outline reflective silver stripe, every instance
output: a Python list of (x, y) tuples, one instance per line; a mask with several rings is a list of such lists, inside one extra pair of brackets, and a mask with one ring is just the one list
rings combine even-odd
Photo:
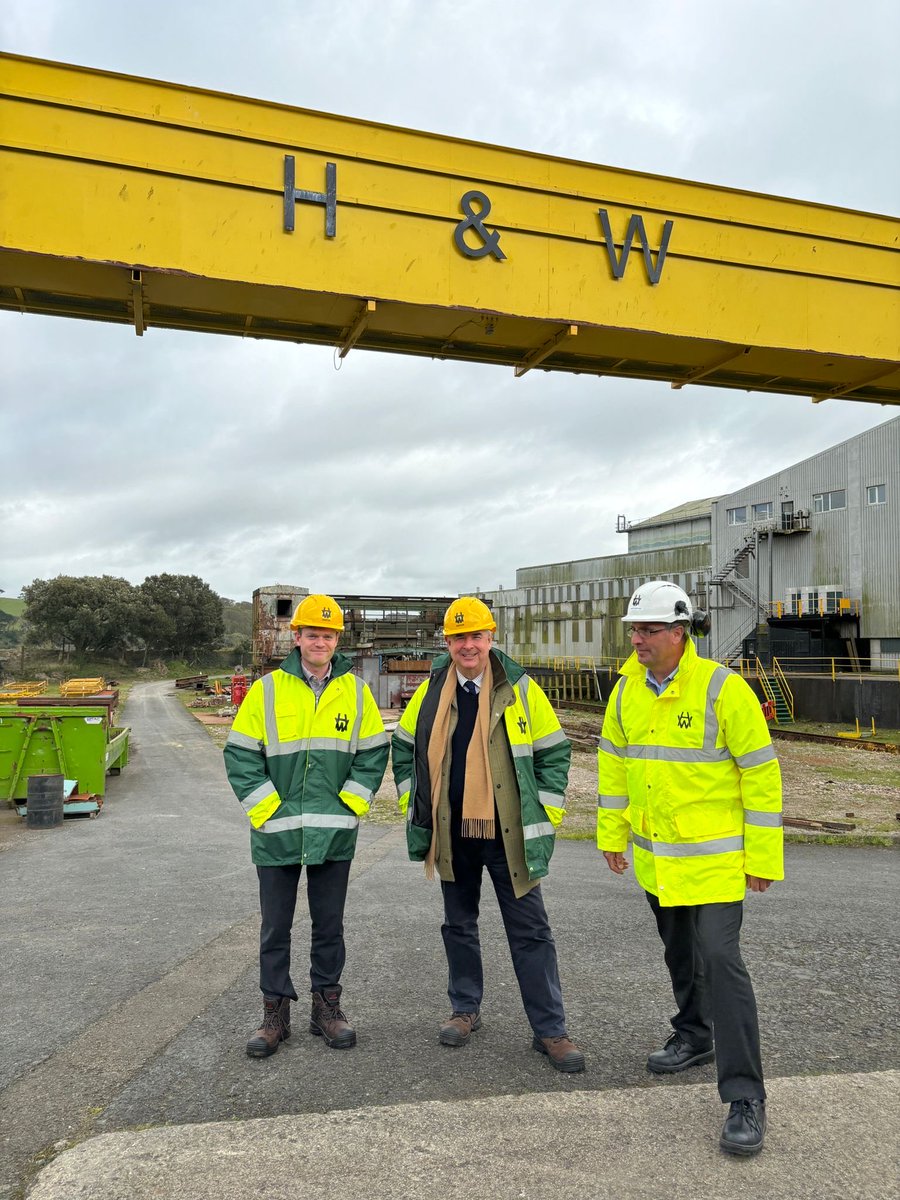
[(605, 737), (601, 737), (599, 743), (599, 748), (607, 753), (617, 757), (626, 757), (626, 747), (622, 746), (618, 746)]
[(347, 780), (341, 789), (342, 792), (346, 792), (358, 796), (370, 804), (373, 794), (372, 790), (359, 783), (351, 780)]
[(259, 803), (273, 795), (277, 795), (277, 790), (271, 782), (268, 780), (260, 785), (240, 801), (241, 806), (244, 811), (248, 812)]
[(600, 749), (605, 751), (609, 754), (616, 755), (617, 758), (625, 758), (625, 750), (624, 746), (618, 746), (612, 742), (607, 738), (600, 738)]
[(399, 798), (410, 791), (411, 787), (411, 777), (410, 779), (406, 779), (400, 782), (396, 785)]
[(519, 742), (515, 744), (511, 744), (511, 750), (514, 757), (533, 757), (533, 752), (532, 745), (529, 743), (520, 744)]
[(551, 733), (539, 738), (533, 740), (533, 748), (535, 752), (545, 750), (555, 745), (567, 742), (566, 734), (561, 729), (557, 729)]
[(355, 717), (350, 739), (350, 752), (354, 755), (357, 751), (360, 731), (363, 717), (364, 695), (365, 683), (359, 676), (353, 675), (356, 688), (356, 710)]
[(358, 818), (354, 815), (302, 814), (301, 815), (272, 819), (265, 822), (257, 831), (261, 833), (278, 833), (293, 829), (305, 827), (324, 828), (344, 828), (351, 829), (357, 827), (359, 823)]
[(598, 807), (609, 809), (622, 810), (628, 807), (629, 799), (628, 795), (612, 795), (598, 794)]
[(768, 827), (781, 827), (783, 824), (783, 813), (758, 810), (752, 810), (744, 809), (744, 818), (745, 824)]
[[(720, 665), (713, 672), (710, 678), (707, 689), (705, 723), (703, 749), (710, 752), (715, 748), (719, 730), (718, 718), (714, 707), (724, 684), (732, 673), (728, 668)], [(731, 757), (729, 752), (725, 757)]]
[(611, 751), (632, 759), (674, 762), (720, 762), (731, 761), (731, 756), (727, 748), (698, 749), (657, 745), (636, 744), (627, 746), (623, 751)]
[(414, 735), (410, 733), (404, 728), (399, 723), (394, 732), (394, 735), (402, 741), (410, 745), (414, 745)]
[(552, 836), (554, 832), (554, 826), (549, 822), (540, 822), (533, 824), (524, 826), (523, 831), (525, 840), (530, 840), (541, 837), (548, 836)]
[(531, 680), (527, 674), (523, 674), (518, 682), (517, 687), (518, 692), (525, 715), (528, 727), (531, 728), (531, 721), (530, 706), (528, 700), (528, 692)]
[(303, 814), (303, 823), (305, 827), (324, 828), (355, 828), (359, 823), (359, 819), (354, 815), (311, 814)]
[(258, 752), (263, 748), (259, 739), (253, 738), (248, 735), (233, 730), (229, 733), (225, 744)]
[(329, 751), (347, 754), (352, 753), (351, 746), (347, 740), (336, 738), (318, 737), (308, 739), (306, 744), (310, 751)]
[(743, 835), (739, 835), (695, 843), (676, 843), (652, 842), (634, 833), (632, 839), (634, 844), (642, 849), (660, 857), (681, 857), (704, 856), (743, 850), (744, 840)]
[(299, 739), (282, 742), (277, 742), (268, 745), (265, 749), (267, 757), (274, 757), (292, 754), (303, 754), (309, 747), (309, 739)]
[(356, 747), (357, 752), (369, 750), (384, 745), (389, 744), (389, 739), (385, 732), (371, 735), (367, 737), (358, 739)]
[(620, 679), (616, 689), (616, 715), (620, 730), (624, 731), (622, 723), (622, 698), (625, 686), (625, 679)]
[(565, 800), (564, 796), (548, 791), (538, 790), (538, 798), (541, 804), (546, 807), (548, 804), (553, 807), (565, 808)]
[(776, 753), (772, 744), (750, 752), (735, 757), (735, 761), (739, 768), (746, 769), (757, 766), (776, 759)]
[(262, 682), (264, 701), (264, 720), (267, 754), (278, 754), (279, 739), (275, 708), (275, 682), (273, 672), (262, 677)]

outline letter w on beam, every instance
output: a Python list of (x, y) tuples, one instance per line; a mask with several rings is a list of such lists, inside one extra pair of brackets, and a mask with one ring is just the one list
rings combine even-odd
[(340, 348), (339, 356), (342, 360), (358, 341), (368, 324), (371, 314), (376, 311), (376, 301), (370, 299), (365, 301), (358, 311), (354, 320)]
[(541, 346), (528, 354), (523, 361), (514, 368), (515, 377), (519, 378), (549, 357), (561, 343), (578, 335), (578, 326), (573, 324), (562, 329)]

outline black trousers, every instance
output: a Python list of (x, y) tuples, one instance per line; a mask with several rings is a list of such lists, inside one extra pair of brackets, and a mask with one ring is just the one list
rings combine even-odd
[(445, 916), (442, 932), (449, 968), (448, 995), (453, 1012), (473, 1012), (480, 1009), (483, 996), (483, 970), (478, 925), (483, 869), (487, 868), (497, 897), (525, 1010), (534, 1033), (540, 1038), (566, 1034), (565, 1021), (556, 950), (540, 890), (538, 886), (519, 899), (515, 897), (502, 840), (453, 838), (453, 868), (456, 882), (442, 882)]
[[(291, 928), (293, 924), (301, 866), (297, 864), (283, 867), (257, 867), (262, 922), (260, 936), (260, 987), (265, 997), (275, 999), (286, 996), (298, 1000), (290, 975)], [(311, 992), (339, 982), (345, 961), (343, 918), (351, 861), (346, 859), (307, 867), (307, 893), (311, 922)]]
[(743, 902), (662, 907), (652, 893), (646, 893), (665, 949), (665, 957), (678, 1010), (670, 1024), (688, 1043), (703, 1049), (715, 1044), (719, 1094), (724, 1103), (743, 1098), (765, 1099), (766, 1094), (763, 1079), (757, 1009), (751, 981), (740, 952), (739, 938), (743, 915)]

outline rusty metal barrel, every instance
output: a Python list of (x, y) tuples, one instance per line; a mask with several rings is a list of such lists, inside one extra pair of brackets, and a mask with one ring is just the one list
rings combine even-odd
[(51, 828), (62, 824), (64, 817), (64, 776), (60, 774), (29, 776), (27, 784), (27, 810), (26, 823), (29, 828)]

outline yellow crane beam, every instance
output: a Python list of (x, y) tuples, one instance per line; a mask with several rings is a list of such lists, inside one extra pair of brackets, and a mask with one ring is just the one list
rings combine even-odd
[(0, 308), (130, 323), (139, 334), (160, 326), (398, 352), (509, 365), (520, 375), (539, 369), (666, 380), (677, 388), (693, 383), (900, 405), (900, 222), (893, 218), (535, 154), (166, 83), (0, 53)]

